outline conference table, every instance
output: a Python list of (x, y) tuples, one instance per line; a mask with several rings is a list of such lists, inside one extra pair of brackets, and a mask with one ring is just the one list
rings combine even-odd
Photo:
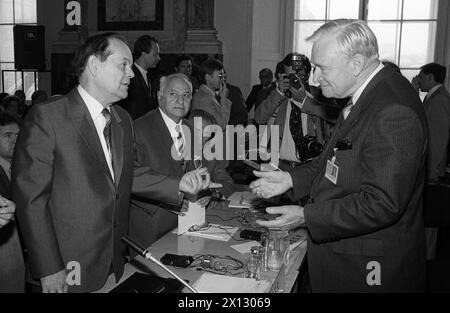
[[(226, 227), (239, 226), (239, 230), (227, 241), (222, 241), (185, 234), (179, 235), (173, 232), (169, 232), (149, 247), (148, 251), (158, 260), (167, 253), (179, 255), (208, 255), (229, 256), (244, 262), (250, 257), (250, 251), (242, 253), (232, 248), (231, 246), (250, 242), (239, 237), (240, 231), (244, 229), (262, 230), (255, 228), (254, 220), (260, 218), (264, 212), (257, 212), (244, 208), (229, 207), (227, 201), (213, 202), (206, 211), (206, 221), (212, 224), (218, 224)], [(261, 272), (261, 279), (266, 281), (264, 292), (277, 293), (295, 291), (296, 284), (300, 268), (305, 258), (306, 250), (306, 230), (301, 228), (294, 231), (297, 242), (297, 246), (290, 251), (289, 260), (280, 270), (268, 270)], [(171, 278), (170, 274), (154, 263), (141, 256), (137, 256), (130, 262), (125, 265), (124, 274), (117, 284), (113, 275), (109, 276), (104, 287), (97, 291), (101, 293), (109, 292), (136, 272), (153, 274), (165, 278)], [(210, 272), (200, 266), (184, 268), (169, 266), (167, 267), (187, 282), (192, 286), (202, 275)], [(228, 276), (244, 277), (244, 268), (236, 275), (224, 274)], [(184, 287), (181, 292), (191, 292), (188, 288)]]

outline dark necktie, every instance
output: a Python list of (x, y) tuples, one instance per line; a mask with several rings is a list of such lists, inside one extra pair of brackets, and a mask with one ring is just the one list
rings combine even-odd
[(295, 148), (297, 157), (298, 157), (298, 147), (299, 147), (303, 137), (302, 121), (301, 116), (301, 110), (298, 106), (291, 102), (290, 101), (291, 106), (291, 110), (289, 122), (289, 127), (293, 140), (295, 144)]
[(104, 116), (106, 122), (105, 125), (103, 132), (107, 147), (110, 153), (111, 153), (111, 116), (110, 111), (106, 108), (105, 107), (102, 111), (102, 115)]
[(216, 93), (215, 94), (215, 98), (220, 105), (221, 103), (221, 99), (220, 94)]

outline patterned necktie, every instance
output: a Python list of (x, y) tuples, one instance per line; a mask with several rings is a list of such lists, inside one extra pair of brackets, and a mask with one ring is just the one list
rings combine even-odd
[(346, 119), (350, 113), (353, 106), (352, 98), (350, 98), (343, 110), (343, 117), (345, 121)]
[(303, 138), (302, 120), (301, 115), (301, 110), (298, 106), (291, 102), (290, 101), (291, 106), (291, 110), (289, 122), (289, 127), (293, 140), (295, 144), (296, 155), (298, 159), (298, 148), (300, 145)]
[(105, 107), (102, 111), (102, 115), (104, 116), (106, 122), (105, 125), (103, 132), (107, 147), (110, 153), (111, 153), (111, 116), (110, 111), (106, 108)]
[(181, 131), (181, 127), (178, 123), (175, 127), (175, 130), (177, 133), (178, 134), (176, 140), (176, 147), (179, 154), (179, 156), (181, 156), (182, 157), (184, 153), (184, 141), (183, 136)]

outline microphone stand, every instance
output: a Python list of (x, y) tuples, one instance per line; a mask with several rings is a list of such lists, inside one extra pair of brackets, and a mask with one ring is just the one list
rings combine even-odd
[(198, 291), (192, 287), (177, 275), (169, 269), (158, 260), (153, 257), (150, 252), (149, 252), (140, 245), (135, 242), (126, 236), (123, 236), (121, 240), (140, 255), (149, 260), (155, 263), (170, 274), (172, 276), (175, 278), (190, 290), (194, 293), (198, 293)]

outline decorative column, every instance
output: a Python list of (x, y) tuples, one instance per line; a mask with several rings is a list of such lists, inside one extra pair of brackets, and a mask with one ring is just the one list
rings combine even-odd
[(186, 53), (194, 54), (198, 53), (211, 55), (222, 54), (222, 44), (217, 37), (217, 31), (214, 26), (214, 0), (187, 0), (186, 17), (186, 23), (187, 27), (186, 34), (186, 40), (185, 47)]

